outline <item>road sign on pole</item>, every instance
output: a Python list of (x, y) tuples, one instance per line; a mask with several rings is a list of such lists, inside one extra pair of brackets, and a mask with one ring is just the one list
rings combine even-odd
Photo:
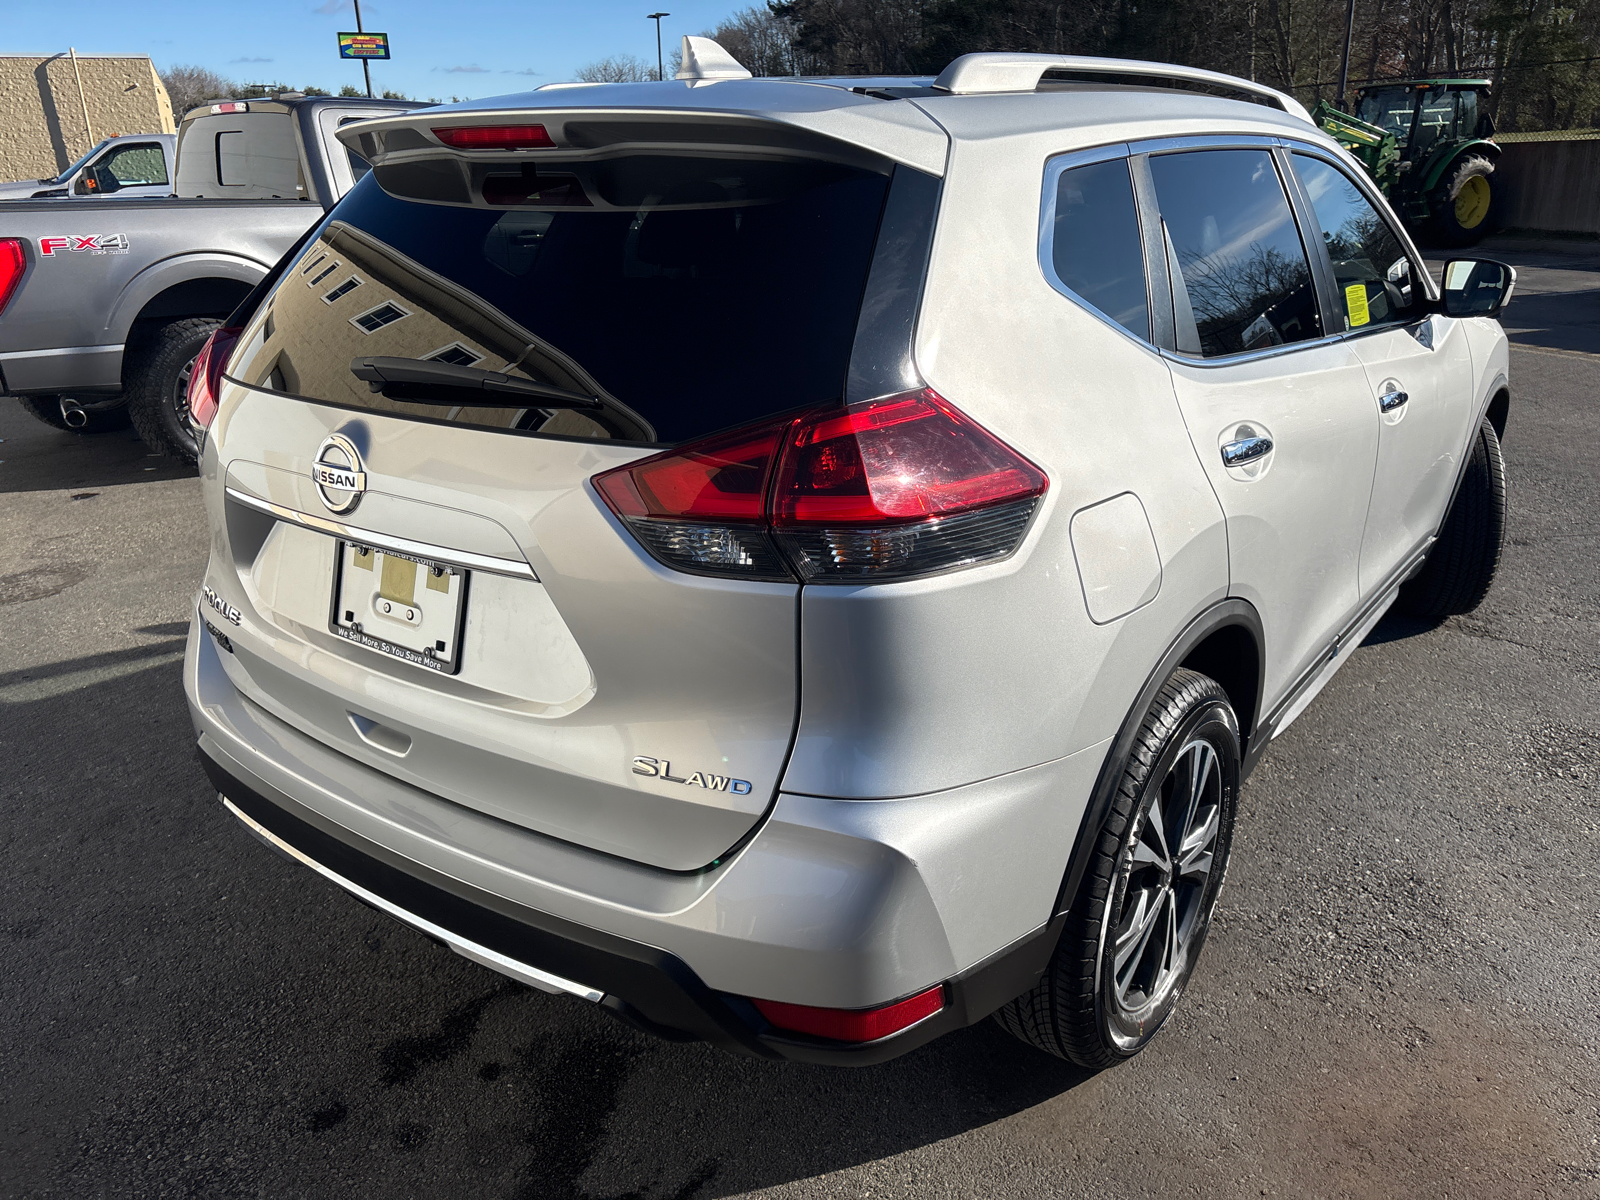
[(341, 59), (386, 60), (391, 57), (387, 34), (381, 33), (343, 32), (338, 34)]

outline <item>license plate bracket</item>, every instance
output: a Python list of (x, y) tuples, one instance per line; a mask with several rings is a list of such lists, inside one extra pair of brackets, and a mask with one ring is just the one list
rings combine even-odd
[(464, 569), (350, 541), (337, 540), (329, 631), (347, 640), (435, 672), (452, 675), (460, 670), (469, 573)]

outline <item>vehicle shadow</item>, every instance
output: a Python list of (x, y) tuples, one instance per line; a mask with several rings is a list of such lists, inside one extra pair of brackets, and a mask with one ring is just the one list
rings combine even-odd
[(195, 468), (186, 462), (152, 454), (131, 428), (87, 435), (55, 429), (33, 419), (15, 401), (0, 397), (0, 493), (57, 490), (89, 490), (109, 486), (195, 476)]
[(1406, 639), (1428, 633), (1438, 628), (1445, 618), (1421, 618), (1398, 613), (1391, 609), (1363, 640), (1361, 646), (1374, 646)]
[(982, 1022), (881, 1066), (852, 1070), (738, 1058), (708, 1046), (650, 1039), (579, 1000), (525, 989), (361, 904), (303, 866), (264, 848), (221, 806), (200, 771), (182, 689), (176, 623), (146, 626), (153, 644), (0, 674), (0, 842), (15, 865), (0, 933), (9, 947), (0, 1005), (13, 1016), (12, 1111), (26, 1114), (8, 1170), (20, 1188), (211, 1194), (343, 1195), (354, 1178), (368, 1195), (552, 1197), (715, 1197), (816, 1177), (934, 1143), (1014, 1115), (1077, 1087), (1091, 1076)]

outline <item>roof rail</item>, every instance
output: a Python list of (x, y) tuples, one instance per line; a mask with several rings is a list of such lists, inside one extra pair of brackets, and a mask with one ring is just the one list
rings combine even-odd
[(1225, 88), (1259, 97), (1288, 114), (1314, 124), (1307, 110), (1291, 96), (1256, 82), (1213, 71), (1156, 62), (1098, 57), (996, 52), (966, 54), (949, 63), (932, 86), (953, 94), (1016, 93), (1036, 91), (1045, 72), (1059, 70), (1098, 75), (1118, 75), (1165, 79)]

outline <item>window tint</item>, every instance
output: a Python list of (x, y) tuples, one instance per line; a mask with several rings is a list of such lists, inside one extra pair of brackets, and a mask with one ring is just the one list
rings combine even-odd
[(1267, 150), (1242, 149), (1188, 152), (1153, 156), (1149, 161), (1168, 242), (1168, 255), (1174, 262), (1174, 316), (1179, 350), (1213, 357), (1320, 337), (1321, 329), (1309, 265), (1271, 154)]
[[(392, 195), (382, 166), (356, 184), (263, 307), (273, 318), (273, 334), (248, 342), (229, 365), (241, 381), (340, 405), (496, 430), (675, 443), (841, 396), (891, 176), (839, 163), (774, 157), (725, 158), (714, 156), (622, 156), (563, 166), (563, 173), (499, 166), (512, 201), (492, 208), (434, 203)], [(353, 357), (372, 355), (427, 359), (509, 373), (602, 399), (603, 411), (479, 408), (378, 395), (350, 371)], [(334, 289), (353, 277), (359, 286), (335, 297)]]
[(1342, 171), (1319, 159), (1298, 153), (1293, 156), (1294, 167), (1308, 195), (1323, 234), (1341, 301), (1345, 329), (1407, 318), (1416, 310), (1411, 264), (1393, 230)]
[(168, 183), (164, 154), (159, 144), (138, 144), (119, 149), (105, 160), (104, 166), (120, 186), (157, 185)]
[(1063, 170), (1057, 188), (1051, 252), (1054, 271), (1061, 284), (1142, 339), (1151, 338), (1144, 263), (1137, 212), (1127, 160), (1120, 159)]

